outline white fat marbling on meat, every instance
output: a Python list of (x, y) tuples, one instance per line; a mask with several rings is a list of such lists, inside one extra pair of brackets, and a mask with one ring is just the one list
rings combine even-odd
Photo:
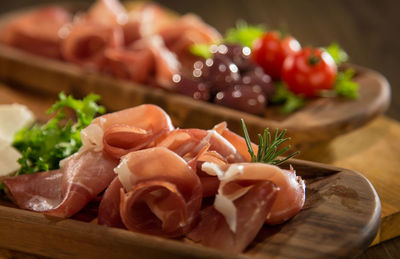
[(229, 199), (223, 195), (219, 194), (217, 194), (215, 198), (214, 206), (217, 211), (218, 211), (224, 216), (227, 223), (232, 232), (236, 233), (237, 223), (237, 210), (232, 200)]
[(221, 170), (219, 166), (217, 164), (209, 162), (205, 162), (202, 166), (202, 170), (208, 174), (213, 176), (217, 176), (220, 181), (229, 181), (229, 180), (234, 178), (236, 175), (244, 173), (243, 172), (243, 165), (234, 164), (230, 165), (228, 169), (225, 171)]
[(131, 188), (132, 187), (131, 180), (132, 177), (136, 177), (132, 174), (127, 164), (127, 159), (123, 157), (122, 158), (120, 163), (114, 170), (114, 171), (118, 176), (119, 179), (121, 183), (124, 187), (126, 191), (129, 191)]
[(102, 127), (97, 124), (93, 123), (81, 131), (82, 147), (82, 151), (92, 148), (94, 148), (94, 151), (101, 151), (103, 148), (103, 137), (104, 133)]

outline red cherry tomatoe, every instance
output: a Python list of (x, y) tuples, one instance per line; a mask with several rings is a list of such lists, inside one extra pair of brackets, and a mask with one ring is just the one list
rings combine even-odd
[(319, 48), (307, 48), (302, 49), (301, 51), (287, 57), (284, 62), (282, 70), (282, 79), (287, 85), (290, 91), (296, 94), (300, 94), (306, 97), (314, 97), (318, 95), (321, 90), (328, 90), (333, 88), (337, 74), (337, 67), (333, 59), (329, 53)]
[(281, 72), (283, 63), (287, 56), (291, 55), (297, 52), (301, 49), (300, 43), (294, 38), (290, 36), (281, 37), (280, 33), (276, 31), (269, 31), (262, 36), (258, 39), (253, 42), (252, 51), (252, 60), (264, 69), (264, 72), (269, 75), (275, 80), (279, 80), (281, 77)]

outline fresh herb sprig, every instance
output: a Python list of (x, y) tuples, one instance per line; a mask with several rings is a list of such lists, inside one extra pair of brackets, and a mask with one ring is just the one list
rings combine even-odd
[(306, 101), (302, 96), (294, 94), (294, 93), (287, 89), (287, 87), (284, 83), (283, 81), (279, 81), (275, 82), (275, 90), (276, 88), (274, 95), (270, 98), (271, 103), (280, 104), (282, 105), (279, 111), (282, 114), (289, 114), (301, 108), (305, 105)]
[[(338, 71), (333, 91), (335, 95), (345, 97), (351, 99), (359, 99), (359, 85), (353, 79), (355, 72), (353, 69), (347, 69), (344, 71)], [(332, 44), (324, 48), (332, 57), (338, 67), (343, 63), (348, 61), (348, 56), (346, 52), (336, 43), (332, 43)]]
[[(75, 99), (71, 96), (67, 96), (63, 93), (59, 93), (59, 100), (47, 111), (47, 115), (55, 113), (55, 116), (43, 125), (36, 124), (30, 128), (22, 128), (14, 137), (13, 146), (21, 152), (22, 156), (18, 161), (21, 166), (17, 174), (28, 174), (43, 171), (53, 170), (59, 168), (59, 161), (69, 156), (78, 151), (81, 146), (81, 141), (80, 132), (84, 127), (88, 126), (96, 114), (105, 112), (105, 108), (96, 103), (100, 98), (98, 95), (90, 94), (82, 100)], [(76, 122), (74, 123), (68, 118), (66, 110), (67, 108), (71, 109), (75, 112)]]
[(274, 165), (279, 165), (283, 163), (289, 159), (299, 154), (299, 151), (296, 152), (284, 158), (278, 158), (290, 149), (290, 145), (278, 150), (279, 146), (291, 138), (284, 138), (285, 133), (286, 135), (286, 130), (283, 130), (279, 133), (277, 128), (272, 139), (271, 133), (270, 133), (268, 128), (264, 129), (263, 135), (258, 134), (259, 142), (258, 151), (256, 155), (251, 145), (251, 141), (248, 133), (247, 128), (243, 119), (241, 119), (241, 123), (244, 136), (249, 153), (251, 157), (251, 162), (257, 162), (266, 163)]
[(259, 38), (266, 32), (266, 28), (262, 25), (250, 25), (245, 22), (246, 21), (240, 20), (236, 23), (236, 27), (228, 29), (226, 33), (224, 38), (224, 42), (231, 43), (240, 44), (244, 46), (251, 47), (254, 41), (255, 40)]

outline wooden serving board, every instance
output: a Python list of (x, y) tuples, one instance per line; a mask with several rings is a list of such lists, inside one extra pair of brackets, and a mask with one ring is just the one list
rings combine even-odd
[(272, 227), (264, 226), (256, 238), (244, 254), (232, 254), (209, 248), (204, 247), (186, 240), (172, 240), (131, 232), (126, 230), (101, 226), (72, 219), (61, 219), (47, 217), (41, 214), (16, 208), (10, 203), (4, 201), (0, 202), (0, 247), (46, 256), (61, 258), (77, 257), (82, 258), (116, 258), (133, 256), (143, 258), (242, 258), (246, 256), (259, 256), (271, 258), (345, 258), (357, 255), (367, 248), (377, 233), (379, 226), (381, 211), (379, 198), (369, 181), (357, 172), (317, 163), (300, 160), (293, 160), (289, 162), (296, 168), (298, 174), (306, 180), (306, 202), (304, 208), (293, 218), (284, 224)]
[[(102, 96), (102, 102), (110, 111), (114, 111), (144, 103), (154, 103), (164, 108), (171, 117), (175, 125), (187, 128), (191, 127), (210, 128), (222, 121), (227, 121), (231, 129), (236, 132), (242, 133), (239, 118), (244, 118), (251, 136), (255, 136), (267, 127), (286, 129), (296, 145), (297, 150), (312, 143), (331, 139), (338, 135), (362, 126), (386, 110), (390, 101), (390, 87), (386, 79), (379, 73), (362, 67), (352, 66), (357, 72), (355, 79), (360, 85), (360, 99), (352, 100), (337, 98), (321, 98), (310, 101), (304, 108), (290, 115), (283, 116), (278, 111), (280, 107), (268, 107), (264, 116), (257, 116), (208, 103), (194, 100), (185, 96), (166, 92), (162, 90), (128, 81), (120, 80), (84, 70), (77, 66), (60, 61), (52, 60), (34, 55), (0, 44), (0, 79), (15, 85), (23, 85), (34, 90), (53, 94), (57, 94), (62, 91), (73, 94), (79, 98), (93, 92)], [(11, 20), (21, 15), (25, 11), (17, 11), (0, 17), (0, 29)]]

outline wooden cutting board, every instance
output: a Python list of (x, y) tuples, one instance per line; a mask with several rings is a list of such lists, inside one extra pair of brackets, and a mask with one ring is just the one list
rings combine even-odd
[[(103, 103), (110, 111), (114, 111), (144, 103), (154, 103), (164, 108), (171, 117), (175, 125), (182, 127), (212, 128), (216, 124), (222, 121), (227, 121), (233, 131), (241, 134), (240, 118), (244, 118), (251, 136), (255, 136), (266, 128), (285, 128), (293, 139), (296, 149), (302, 149), (312, 143), (331, 139), (338, 135), (352, 130), (365, 124), (386, 110), (390, 101), (390, 87), (383, 75), (371, 70), (356, 66), (352, 66), (357, 72), (355, 79), (360, 85), (360, 97), (357, 101), (339, 98), (320, 98), (309, 101), (306, 106), (297, 112), (284, 116), (279, 113), (279, 107), (268, 107), (264, 116), (256, 116), (209, 103), (197, 101), (185, 96), (166, 92), (160, 89), (142, 85), (132, 82), (114, 79), (106, 76), (84, 70), (74, 65), (60, 61), (52, 60), (32, 55), (0, 44), (0, 79), (14, 84), (26, 86), (30, 89), (55, 95), (62, 91), (73, 94), (78, 97), (82, 97), (91, 92), (101, 95)], [(19, 15), (25, 11), (21, 10), (0, 17), (0, 28)]]
[(381, 210), (380, 201), (374, 189), (367, 179), (360, 174), (353, 171), (317, 163), (300, 160), (293, 160), (289, 162), (296, 168), (298, 174), (306, 180), (306, 202), (304, 208), (294, 218), (283, 224), (271, 227), (265, 225), (244, 254), (234, 254), (200, 246), (187, 240), (172, 240), (131, 232), (126, 230), (107, 227), (72, 219), (63, 219), (47, 217), (41, 214), (15, 208), (8, 202), (0, 202), (0, 236), (5, 238), (0, 238), (0, 247), (46, 256), (61, 258), (77, 257), (82, 258), (94, 258), (129, 257), (133, 255), (144, 258), (245, 258), (244, 255), (274, 258), (343, 258), (357, 255), (367, 248), (377, 233), (379, 226)]

